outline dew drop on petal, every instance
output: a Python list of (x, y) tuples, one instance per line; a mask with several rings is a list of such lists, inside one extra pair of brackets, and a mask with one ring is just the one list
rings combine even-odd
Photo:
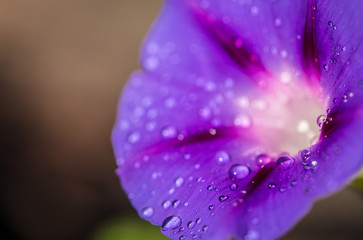
[(289, 156), (283, 156), (279, 157), (276, 161), (277, 167), (282, 170), (286, 170), (290, 168), (294, 165), (295, 161), (295, 159)]
[(166, 126), (168, 127), (164, 127), (161, 131), (161, 135), (165, 138), (167, 139), (174, 138), (177, 136), (177, 129), (175, 127), (171, 126)]
[(256, 164), (258, 167), (262, 167), (267, 164), (271, 162), (271, 158), (267, 155), (265, 154), (262, 154), (258, 155), (255, 159)]
[(214, 205), (211, 205), (207, 208), (211, 211), (214, 209)]
[(208, 225), (204, 225), (202, 229), (204, 231), (202, 232), (207, 232), (208, 228)]
[(162, 230), (166, 231), (167, 230), (172, 230), (177, 228), (181, 226), (182, 222), (182, 219), (180, 217), (176, 216), (170, 216), (166, 218), (165, 219), (162, 224)]
[(326, 122), (327, 116), (325, 115), (320, 115), (317, 119), (317, 123), (319, 127), (322, 127), (325, 122)]
[(271, 182), (268, 186), (269, 189), (274, 189), (276, 186), (276, 184), (272, 183)]
[(180, 205), (181, 201), (179, 200), (174, 200), (172, 204), (173, 208), (176, 208)]
[(309, 149), (303, 149), (300, 154), (303, 161), (307, 161), (310, 157), (311, 153)]
[(237, 190), (238, 186), (237, 184), (233, 183), (229, 186), (229, 187), (231, 191), (233, 191)]
[(259, 240), (260, 238), (259, 233), (256, 231), (253, 230), (251, 231), (252, 230), (248, 231), (249, 232), (245, 235), (244, 240)]
[(195, 227), (196, 223), (197, 222), (191, 221), (190, 220), (187, 224), (187, 226), (189, 229), (193, 229)]
[(275, 18), (274, 20), (274, 24), (276, 27), (280, 27), (282, 24), (282, 22), (280, 18)]
[(141, 134), (138, 132), (132, 132), (128, 137), (128, 142), (133, 143), (135, 143), (139, 141), (141, 137)]
[(207, 188), (208, 191), (211, 191), (215, 188), (211, 185), (209, 185)]
[(168, 209), (171, 205), (171, 201), (167, 200), (162, 203), (162, 207), (165, 209)]
[(185, 180), (181, 177), (179, 177), (175, 179), (175, 183), (174, 181), (176, 187), (181, 187), (183, 185), (184, 181)]
[(181, 235), (179, 238), (179, 240), (185, 240), (186, 238), (186, 236), (185, 235)]
[(215, 155), (214, 157), (216, 161), (220, 164), (222, 164), (222, 165), (227, 163), (229, 162), (231, 158), (229, 154), (227, 152), (223, 151), (218, 151)]
[(227, 201), (229, 198), (229, 196), (223, 195), (222, 194), (219, 198), (219, 201), (222, 202)]
[(228, 172), (229, 177), (233, 180), (240, 180), (246, 178), (250, 173), (250, 169), (246, 166), (238, 164), (234, 164), (236, 165), (231, 166)]
[(152, 216), (154, 212), (153, 208), (150, 207), (146, 207), (142, 209), (142, 216), (146, 217), (147, 218), (151, 217)]

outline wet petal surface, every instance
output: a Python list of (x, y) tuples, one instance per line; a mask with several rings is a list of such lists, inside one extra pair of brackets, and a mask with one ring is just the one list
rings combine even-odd
[(143, 72), (134, 73), (124, 90), (116, 123), (113, 133), (113, 143), (122, 185), (140, 216), (161, 227), (163, 233), (173, 239), (192, 239), (196, 238), (215, 239), (276, 239), (291, 228), (310, 208), (314, 200), (336, 191), (346, 184), (362, 166), (361, 132), (363, 83), (361, 62), (362, 52), (360, 45), (363, 38), (363, 32), (359, 27), (362, 5), (358, 0), (351, 3), (324, 1), (247, 1), (166, 1), (162, 12), (144, 45), (141, 60)]

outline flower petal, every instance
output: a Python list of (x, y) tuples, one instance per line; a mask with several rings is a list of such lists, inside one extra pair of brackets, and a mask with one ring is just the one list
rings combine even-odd
[(322, 76), (321, 83), (323, 87), (325, 96), (328, 101), (329, 108), (344, 101), (351, 94), (355, 94), (355, 97), (361, 98), (363, 85), (363, 65), (362, 60), (363, 50), (362, 46), (363, 36), (363, 32), (360, 23), (363, 18), (363, 14), (361, 10), (363, 7), (363, 2), (358, 0), (351, 1), (347, 2), (335, 0), (331, 1), (323, 0), (325, 1), (317, 1), (317, 34), (319, 54), (319, 59)]
[[(277, 78), (273, 76), (292, 68), (295, 76), (302, 75), (320, 77), (320, 69), (314, 70), (316, 53), (318, 53), (320, 67), (332, 54), (325, 43), (330, 40), (323, 34), (330, 30), (322, 24), (328, 19), (338, 17), (335, 21), (345, 27), (348, 21), (347, 15), (336, 11), (335, 7), (325, 12), (324, 8), (329, 9), (326, 1), (302, 1), (298, 3), (289, 1), (254, 1), (232, 1), (227, 4), (223, 1), (167, 1), (159, 18), (145, 44), (141, 58), (144, 72), (134, 74), (125, 89), (113, 134), (113, 143), (118, 165), (117, 173), (133, 205), (142, 217), (157, 225), (162, 225), (162, 233), (173, 239), (189, 239), (202, 236), (208, 239), (273, 239), (279, 237), (294, 225), (310, 208), (314, 200), (331, 193), (342, 187), (362, 166), (363, 151), (359, 144), (363, 135), (361, 99), (363, 83), (356, 77), (362, 72), (358, 59), (362, 54), (358, 40), (362, 38), (362, 31), (350, 38), (352, 50), (349, 55), (335, 62), (333, 81), (321, 70), (324, 99), (330, 111), (324, 124), (318, 144), (292, 158), (283, 154), (277, 160), (261, 154), (276, 151), (271, 139), (283, 139), (282, 135), (272, 137), (262, 133), (266, 129), (255, 126), (250, 115), (256, 113), (245, 107), (262, 97), (266, 97), (271, 89), (265, 89), (261, 79), (274, 82)], [(347, 3), (336, 3), (337, 7), (352, 13), (356, 17), (362, 16)], [(264, 109), (266, 115), (260, 114), (260, 122), (274, 122), (268, 113), (274, 110)], [(275, 85), (282, 91), (297, 96), (296, 89)], [(340, 96), (343, 101), (331, 103), (331, 96)], [(312, 15), (316, 20), (316, 25), (306, 25)], [(309, 87), (321, 88), (315, 80)], [(351, 90), (355, 93), (346, 102)], [(348, 58), (351, 64), (348, 69), (346, 62)], [(344, 36), (335, 38), (344, 42)], [(303, 50), (311, 52), (303, 55)], [(294, 107), (295, 114), (300, 111)]]

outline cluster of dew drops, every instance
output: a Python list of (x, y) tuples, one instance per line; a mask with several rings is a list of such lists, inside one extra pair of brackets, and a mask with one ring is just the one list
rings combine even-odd
[[(255, 157), (255, 164), (260, 168), (262, 168), (268, 164), (275, 162), (276, 166), (279, 170), (288, 170), (296, 163), (296, 159), (287, 154), (283, 154), (275, 160), (266, 154), (260, 154)], [(236, 191), (239, 187), (237, 182), (246, 178), (251, 174), (251, 169), (247, 166), (240, 164), (233, 164), (229, 169), (227, 173), (232, 182), (229, 186), (229, 191)], [(183, 219), (179, 216), (169, 216), (162, 222), (162, 231), (174, 230), (174, 234), (183, 234), (178, 238), (181, 240), (188, 238), (184, 233), (185, 229), (182, 225)], [(190, 230), (199, 225), (201, 225), (197, 232), (190, 231), (191, 237), (196, 238), (201, 236), (200, 234), (206, 233), (208, 230), (208, 225), (201, 224), (202, 220), (200, 217), (196, 219), (187, 222), (186, 227)], [(318, 163), (310, 158), (311, 153), (309, 149), (305, 149), (300, 152), (303, 165), (305, 170), (313, 170)], [(225, 165), (231, 162), (231, 157), (229, 153), (225, 151), (219, 151), (214, 155), (214, 159), (218, 164)], [(179, 206), (181, 202), (178, 200), (172, 201), (163, 201), (162, 206), (165, 210), (172, 206), (175, 207)], [(141, 212), (144, 218), (148, 218), (152, 217), (154, 213), (154, 209), (150, 207), (145, 207)], [(183, 185), (184, 179), (181, 177), (177, 177), (174, 182), (175, 186), (179, 187)], [(225, 202), (230, 199), (228, 195), (223, 194), (217, 197), (220, 203)], [(207, 189), (209, 191), (218, 192), (218, 188), (208, 184)], [(215, 205), (209, 205), (208, 210), (212, 213), (209, 215), (214, 216)], [(269, 189), (275, 189), (277, 184), (271, 183), (267, 185)], [(297, 184), (297, 180), (292, 180), (290, 184), (292, 187)], [(287, 191), (287, 187), (281, 187), (278, 191), (283, 192)], [(241, 190), (241, 194), (246, 194), (246, 191)]]
[[(291, 168), (295, 164), (296, 159), (287, 154), (280, 155), (276, 160), (266, 154), (260, 154), (255, 157), (255, 162), (258, 167), (262, 168), (268, 164), (275, 161), (276, 167), (281, 170), (286, 170)], [(247, 166), (240, 164), (234, 164), (229, 168), (228, 173), (229, 178), (234, 181), (229, 186), (229, 191), (235, 191), (240, 187), (235, 183), (246, 178), (251, 174), (251, 169)], [(170, 216), (165, 218), (162, 224), (162, 231), (177, 230), (173, 232), (182, 234), (185, 229), (182, 225), (182, 218), (178, 216)], [(316, 169), (318, 162), (311, 157), (312, 153), (309, 149), (304, 149), (300, 151), (301, 163), (305, 171), (310, 171)], [(336, 63), (341, 51), (346, 51), (346, 48), (339, 45), (331, 46), (335, 53), (331, 58), (329, 64), (324, 64), (322, 69), (326, 72), (330, 71), (329, 65), (337, 64)], [(201, 217), (187, 222), (186, 227), (191, 230), (198, 225), (202, 226), (198, 229), (198, 233), (204, 233), (208, 231), (208, 225), (201, 224), (202, 220)], [(229, 153), (225, 151), (218, 151), (214, 157), (218, 164), (225, 165), (231, 162), (231, 157)], [(324, 125), (332, 122), (333, 118), (329, 116), (330, 110), (328, 109), (326, 114), (323, 114), (318, 117), (316, 121), (321, 130)], [(164, 127), (161, 133), (164, 138), (172, 138), (178, 135), (175, 127), (171, 126)], [(354, 96), (354, 92), (350, 92), (339, 98), (333, 98), (332, 100), (333, 104), (337, 105), (341, 103), (347, 103), (349, 98)], [(141, 210), (142, 217), (147, 218), (151, 218), (154, 214), (154, 209), (151, 207), (146, 207)], [(175, 207), (179, 206), (181, 202), (178, 200), (172, 201), (165, 201), (161, 204), (164, 209), (167, 209), (171, 206)], [(178, 188), (183, 184), (184, 180), (181, 176), (175, 179), (175, 184)], [(223, 194), (218, 197), (219, 202), (225, 202), (230, 199), (228, 195)], [(218, 192), (219, 189), (211, 185), (208, 185), (206, 190), (211, 191)], [(338, 27), (331, 21), (329, 21), (328, 26), (335, 31)], [(273, 22), (277, 26), (281, 26), (281, 20), (277, 17)], [(275, 183), (269, 183), (267, 187), (270, 189), (274, 189), (277, 187)], [(211, 216), (213, 216), (214, 205), (209, 205), (207, 209), (211, 212)], [(357, 83), (359, 88), (363, 90), (363, 79)], [(196, 233), (190, 232), (193, 239), (201, 236)], [(297, 180), (293, 179), (290, 183), (292, 187), (297, 184)], [(182, 240), (188, 237), (183, 233), (178, 240)], [(286, 191), (287, 187), (280, 187), (279, 191), (282, 192)], [(254, 13), (258, 13), (257, 8), (253, 7), (251, 11)], [(131, 136), (130, 142), (131, 141), (138, 136)], [(240, 192), (246, 194), (245, 190)], [(315, 6), (311, 7), (315, 10)]]

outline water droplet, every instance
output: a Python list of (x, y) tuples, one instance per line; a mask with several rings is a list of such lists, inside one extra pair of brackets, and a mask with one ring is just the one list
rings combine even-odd
[(186, 238), (186, 236), (185, 235), (181, 235), (179, 238), (179, 240), (185, 240)]
[(201, 218), (197, 218), (196, 221), (197, 224), (200, 224), (201, 222)]
[(148, 218), (152, 216), (154, 212), (153, 208), (149, 207), (146, 207), (142, 209), (142, 215), (146, 218)]
[(334, 25), (332, 21), (329, 21), (328, 24), (329, 27), (332, 28), (333, 28)]
[(197, 222), (191, 221), (187, 223), (187, 227), (190, 229), (193, 229), (195, 227), (196, 223)]
[(176, 187), (181, 187), (183, 185), (184, 181), (185, 180), (181, 177), (179, 177), (175, 179), (175, 183)]
[(167, 139), (174, 138), (177, 136), (177, 129), (175, 127), (171, 126), (166, 126), (168, 127), (164, 127), (161, 131), (161, 135), (165, 138)]
[(229, 162), (231, 158), (230, 156), (227, 152), (223, 151), (218, 151), (215, 155), (214, 157), (216, 161), (220, 164), (225, 164)]
[(211, 205), (207, 208), (211, 211), (214, 209), (214, 205)]
[(256, 164), (258, 167), (262, 167), (267, 164), (271, 162), (271, 158), (267, 155), (265, 154), (261, 154), (257, 156), (255, 160)]
[(146, 69), (150, 70), (154, 70), (159, 66), (159, 62), (158, 58), (154, 56), (149, 56), (151, 57), (146, 58), (144, 62), (144, 65)]
[(325, 122), (326, 122), (327, 116), (325, 115), (320, 115), (317, 119), (317, 123), (319, 127), (322, 127)]
[(245, 235), (244, 240), (258, 240), (260, 239), (259, 234), (258, 232), (253, 230), (249, 230), (247, 234)]
[(183, 155), (183, 159), (187, 160), (191, 159), (191, 154), (190, 153), (186, 153), (184, 154)]
[(292, 180), (290, 184), (292, 186), (296, 186), (297, 182), (296, 180)]
[(228, 172), (229, 177), (233, 180), (240, 180), (245, 178), (250, 174), (250, 170), (247, 166), (239, 165), (241, 164), (236, 164), (232, 166), (231, 167)]
[(295, 159), (289, 156), (283, 156), (279, 157), (276, 161), (276, 163), (279, 169), (284, 170), (286, 170), (290, 168), (294, 165), (295, 161)]
[(166, 231), (167, 230), (172, 230), (177, 228), (181, 226), (182, 222), (182, 219), (180, 217), (176, 216), (169, 216), (163, 221), (162, 226), (162, 230)]
[(269, 189), (274, 189), (276, 186), (276, 184), (270, 183), (268, 186)]
[(171, 201), (167, 200), (162, 203), (162, 207), (165, 209), (168, 209), (171, 205)]
[(215, 188), (211, 185), (209, 185), (207, 188), (208, 191), (211, 191)]
[(228, 200), (229, 198), (230, 197), (226, 195), (222, 195), (219, 197), (219, 201), (222, 202), (224, 202)]
[(205, 224), (202, 229), (204, 231), (202, 232), (207, 232), (208, 228), (207, 224), (206, 226)]
[(311, 153), (309, 149), (303, 149), (300, 154), (303, 161), (307, 161), (310, 157)]
[(329, 70), (329, 65), (325, 64), (323, 66), (324, 71), (328, 72)]
[(281, 192), (284, 192), (288, 189), (286, 187), (282, 187), (278, 190)]
[(180, 205), (181, 201), (179, 200), (174, 200), (172, 204), (173, 208), (176, 208)]
[(135, 143), (139, 141), (141, 137), (141, 134), (138, 132), (132, 132), (128, 137), (128, 142), (133, 143)]
[(254, 16), (256, 16), (257, 15), (259, 11), (257, 7), (256, 6), (252, 6), (250, 10), (251, 14)]
[(231, 191), (233, 191), (237, 190), (238, 186), (237, 184), (233, 183), (229, 186), (229, 187)]
[(312, 4), (311, 7), (313, 11), (316, 11), (317, 8), (315, 4)]
[(274, 24), (276, 27), (280, 27), (282, 24), (282, 22), (280, 18), (275, 18), (274, 20)]

